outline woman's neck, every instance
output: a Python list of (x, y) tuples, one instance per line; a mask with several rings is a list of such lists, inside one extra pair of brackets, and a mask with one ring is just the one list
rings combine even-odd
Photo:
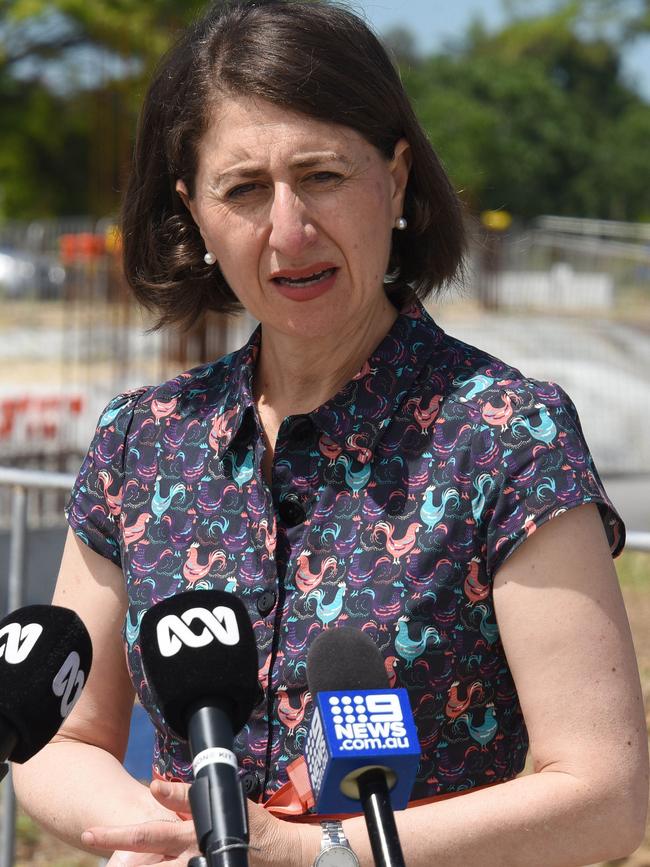
[(262, 326), (261, 348), (254, 379), (255, 398), (260, 410), (270, 411), (280, 421), (286, 416), (309, 412), (324, 403), (339, 391), (360, 369), (363, 363), (391, 328), (398, 313), (386, 297), (386, 302), (362, 322), (356, 321), (342, 331), (322, 339), (315, 339), (309, 336), (290, 336), (276, 332)]

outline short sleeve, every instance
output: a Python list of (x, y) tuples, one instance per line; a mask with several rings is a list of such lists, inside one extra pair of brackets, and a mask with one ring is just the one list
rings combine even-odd
[(575, 406), (563, 390), (556, 384), (526, 380), (517, 387), (504, 391), (501, 402), (511, 406), (512, 414), (499, 431), (496, 444), (501, 449), (501, 471), (486, 484), (491, 509), (487, 510), (487, 561), (489, 574), (493, 575), (506, 558), (530, 535), (548, 520), (574, 507), (589, 503), (597, 503), (613, 557), (622, 551), (625, 538), (624, 524), (607, 496), (584, 437)]
[(67, 521), (75, 533), (95, 552), (121, 566), (120, 537), (120, 519), (124, 478), (124, 462), (127, 436), (132, 423), (134, 410), (146, 388), (142, 388), (121, 394), (112, 399), (100, 415), (93, 438), (74, 485), (65, 510)]

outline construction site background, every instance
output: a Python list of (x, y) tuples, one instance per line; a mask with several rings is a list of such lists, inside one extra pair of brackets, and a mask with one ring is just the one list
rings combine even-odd
[[(650, 225), (541, 216), (532, 226), (513, 226), (502, 212), (488, 212), (469, 227), (471, 240), (465, 285), (426, 303), (437, 322), (451, 334), (503, 358), (532, 377), (557, 381), (573, 398), (598, 467), (613, 492), (622, 491), (624, 516), (638, 529), (650, 529), (650, 499), (645, 495), (650, 469)], [(0, 230), (0, 367), (0, 465), (77, 472), (102, 408), (118, 392), (145, 384), (154, 384), (239, 347), (257, 324), (247, 314), (231, 317), (210, 314), (189, 332), (148, 332), (153, 320), (134, 303), (121, 275), (119, 235), (112, 222), (77, 219), (5, 225)], [(30, 527), (62, 527), (63, 495), (40, 491), (28, 508)], [(0, 529), (8, 524), (9, 506), (0, 499)]]

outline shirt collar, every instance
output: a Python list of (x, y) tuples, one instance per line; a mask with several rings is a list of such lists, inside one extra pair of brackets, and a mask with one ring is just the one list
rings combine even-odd
[(364, 464), (372, 460), (377, 445), (401, 403), (409, 392), (417, 376), (443, 336), (443, 332), (434, 322), (419, 302), (413, 302), (401, 311), (390, 330), (364, 364), (358, 374), (334, 397), (310, 413), (313, 423), (329, 438), (352, 457)]
[[(426, 362), (444, 335), (419, 302), (412, 302), (400, 312), (391, 328), (356, 375), (332, 398), (308, 414), (317, 429), (332, 441), (332, 445), (364, 464), (372, 461), (377, 443)], [(259, 325), (247, 343), (229, 359), (227, 391), (221, 412), (215, 417), (218, 440), (218, 456), (222, 457), (249, 416), (256, 416), (252, 382), (261, 340), (261, 331)]]
[(256, 365), (261, 339), (261, 330), (259, 325), (245, 345), (225, 360), (225, 394), (219, 410), (212, 420), (212, 429), (213, 445), (216, 449), (218, 458), (221, 459), (248, 419), (257, 415), (253, 395), (253, 373)]

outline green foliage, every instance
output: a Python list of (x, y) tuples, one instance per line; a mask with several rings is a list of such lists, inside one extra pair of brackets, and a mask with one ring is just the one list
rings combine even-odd
[(139, 100), (152, 67), (180, 30), (206, 5), (198, 0), (154, 0), (145, 3), (134, 0), (5, 0), (0, 6), (0, 125), (4, 131), (0, 144), (0, 217), (25, 218), (77, 214), (102, 215), (116, 211), (136, 122)]
[(16, 819), (16, 835), (20, 842), (26, 846), (33, 847), (39, 842), (42, 832), (36, 823), (22, 811), (18, 811)]
[(602, 38), (577, 35), (576, 26), (582, 3), (562, 3), (555, 13), (537, 18), (518, 17), (499, 33), (489, 35), (479, 23), (472, 27), (458, 51), (407, 65), (402, 74), (421, 120), (459, 190), (472, 209), (504, 208), (523, 218), (545, 213), (636, 220), (648, 216), (647, 130), (650, 123), (650, 107), (622, 81), (620, 47)]
[(83, 213), (90, 204), (87, 197), (89, 120), (87, 95), (78, 95), (73, 99), (64, 99), (54, 96), (41, 87), (9, 80), (2, 89), (2, 125), (5, 130), (0, 148), (0, 177), (8, 180), (0, 186), (0, 211), (9, 216), (50, 216)]
[(482, 54), (469, 60), (465, 57), (435, 60), (425, 65), (419, 73), (425, 80), (419, 87), (422, 97), (417, 99), (417, 109), (434, 145), (440, 152), (451, 175), (471, 205), (482, 209), (503, 207), (523, 216), (557, 210), (565, 191), (565, 180), (583, 160), (588, 145), (566, 95), (550, 81), (537, 61), (517, 62), (509, 58)]
[(206, 3), (195, 0), (151, 0), (143, 3), (136, 0), (6, 0), (3, 9), (3, 17), (14, 25), (28, 24), (33, 33), (35, 21), (45, 27), (51, 24), (53, 15), (63, 18), (69, 27), (60, 30), (62, 43), (64, 39), (63, 34), (75, 33), (78, 41), (103, 46), (124, 57), (138, 57), (150, 66), (169, 45), (171, 34), (189, 23)]
[[(523, 218), (545, 213), (637, 220), (650, 218), (650, 173), (647, 169), (650, 109), (621, 77), (621, 55), (626, 40), (650, 27), (650, 0), (503, 0), (512, 18), (500, 32), (490, 33), (476, 20), (455, 48), (428, 58), (418, 57), (413, 37), (401, 27), (385, 36), (422, 121), (458, 189), (474, 210), (504, 208)], [(79, 213), (100, 215), (116, 211), (131, 148), (139, 101), (153, 65), (175, 36), (205, 5), (197, 0), (0, 0), (0, 216), (28, 218)]]
[(633, 589), (646, 592), (650, 590), (650, 553), (646, 553), (637, 551), (625, 551), (615, 562), (617, 572), (621, 586), (625, 589)]

